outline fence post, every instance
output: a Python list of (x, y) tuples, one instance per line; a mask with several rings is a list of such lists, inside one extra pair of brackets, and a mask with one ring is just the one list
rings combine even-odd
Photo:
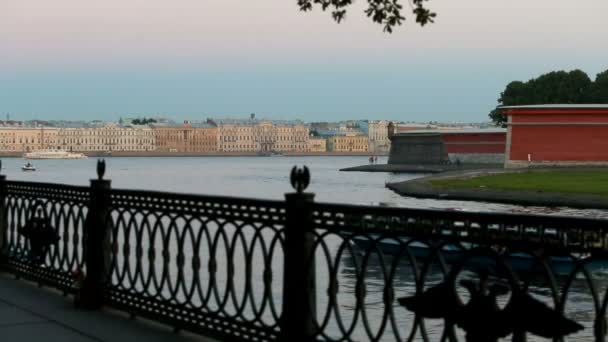
[(313, 212), (314, 194), (302, 192), (308, 186), (310, 179), (310, 174), (306, 166), (302, 169), (293, 168), (291, 174), (290, 181), (296, 192), (285, 194), (286, 202), (286, 224), (285, 228), (284, 263), (283, 307), (281, 321), (281, 341), (315, 341), (316, 297), (316, 289), (314, 247), (314, 231)]
[(103, 179), (105, 171), (105, 160), (98, 160), (97, 167), (98, 179), (91, 179), (91, 192), (88, 213), (85, 222), (84, 231), (85, 243), (85, 257), (86, 273), (83, 286), (80, 293), (79, 305), (85, 308), (92, 309), (97, 309), (101, 307), (103, 303), (105, 285), (108, 279), (111, 260), (111, 248), (110, 244), (111, 234), (111, 223), (109, 214), (111, 181)]
[[(4, 264), (6, 260), (8, 249), (7, 239), (8, 237), (8, 219), (7, 214), (6, 191), (6, 175), (0, 175), (0, 264)], [(0, 159), (0, 169), (1, 171), (2, 163)]]

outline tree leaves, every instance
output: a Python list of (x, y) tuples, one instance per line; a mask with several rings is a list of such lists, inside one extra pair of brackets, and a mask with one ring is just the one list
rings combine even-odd
[[(522, 105), (555, 104), (561, 104), (608, 103), (608, 70), (597, 75), (595, 82), (592, 82), (586, 73), (578, 69), (567, 72), (565, 71), (555, 71), (547, 73), (526, 82), (516, 81), (510, 82), (500, 96), (498, 100), (499, 106)], [(504, 126), (506, 118), (499, 110), (495, 109), (490, 112), (489, 116), (495, 124)]]
[(586, 95), (586, 101), (589, 103), (595, 103), (599, 104), (604, 103), (608, 103), (608, 70), (600, 73), (596, 76), (595, 82), (590, 86)]
[(413, 0), (413, 2), (416, 6), (413, 11), (416, 17), (416, 22), (420, 24), (422, 26), (426, 25), (428, 23), (434, 23), (434, 18), (436, 17), (436, 13), (432, 12), (426, 8), (424, 7), (423, 2), (429, 0)]
[[(364, 12), (373, 22), (384, 25), (383, 31), (391, 34), (396, 26), (401, 25), (405, 18), (402, 14), (403, 10), (402, 1), (411, 1), (412, 11), (415, 17), (415, 21), (422, 26), (434, 22), (434, 18), (436, 18), (436, 14), (425, 7), (426, 0), (367, 0), (368, 6)], [(301, 11), (311, 11), (316, 4), (324, 11), (331, 10), (333, 19), (339, 23), (346, 17), (346, 8), (352, 4), (354, 0), (296, 0)]]
[(131, 123), (135, 125), (144, 125), (152, 123), (156, 123), (156, 120), (152, 118), (147, 119), (147, 118), (143, 117), (145, 118), (141, 119), (137, 118), (132, 120)]

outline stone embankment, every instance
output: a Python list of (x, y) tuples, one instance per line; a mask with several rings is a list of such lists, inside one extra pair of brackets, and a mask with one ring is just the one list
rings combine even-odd
[[(113, 151), (112, 153), (108, 154), (104, 152), (81, 152), (90, 157), (233, 157), (256, 156), (260, 156), (260, 154), (256, 152), (173, 152), (140, 151)], [(356, 156), (369, 157), (369, 152), (285, 152), (276, 156), (330, 156), (341, 157)], [(0, 158), (5, 157), (12, 157), (19, 158), (23, 156), (23, 152), (0, 152)]]
[(482, 164), (462, 164), (458, 166), (454, 164), (444, 165), (440, 165), (436, 164), (432, 165), (408, 164), (367, 164), (369, 165), (364, 165), (340, 169), (340, 171), (372, 172), (408, 173), (441, 173), (453, 171), (474, 170), (493, 168), (499, 169), (502, 166), (498, 164), (494, 165)]

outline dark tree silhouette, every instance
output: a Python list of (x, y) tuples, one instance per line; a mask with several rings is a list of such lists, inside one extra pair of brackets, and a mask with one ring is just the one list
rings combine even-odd
[(143, 119), (138, 119), (140, 118), (133, 119), (131, 123), (135, 125), (144, 125), (157, 122), (155, 119), (151, 118), (148, 119), (144, 117)]
[[(525, 82), (515, 81), (509, 83), (498, 99), (499, 105), (525, 105), (548, 104), (576, 104), (593, 103), (602, 104), (608, 103), (608, 70), (598, 74), (595, 81), (591, 80), (586, 73), (578, 69), (567, 72), (565, 71), (556, 71), (547, 73)], [(505, 125), (505, 117), (499, 109), (493, 109), (489, 115), (492, 121), (497, 125)]]
[[(430, 11), (424, 4), (429, 0), (366, 0), (368, 4), (365, 10), (365, 14), (375, 22), (384, 26), (384, 31), (391, 33), (396, 25), (401, 25), (405, 18), (403, 15), (404, 11), (403, 7), (403, 3), (407, 3), (410, 7), (417, 23), (423, 26), (429, 23), (433, 23), (436, 13)], [(324, 11), (330, 10), (334, 20), (339, 23), (345, 18), (348, 7), (353, 4), (353, 0), (297, 0), (299, 8), (303, 11), (310, 11), (315, 7), (319, 7)]]
[(588, 103), (608, 103), (608, 70), (600, 73), (596, 76), (595, 82), (590, 86), (586, 95), (586, 99)]

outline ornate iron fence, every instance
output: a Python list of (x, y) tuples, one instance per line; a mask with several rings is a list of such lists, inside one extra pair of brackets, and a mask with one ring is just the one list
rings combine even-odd
[(185, 328), (221, 338), (236, 338), (244, 340), (276, 340), (279, 332), (280, 294), (275, 290), (281, 287), (274, 275), (280, 274), (285, 216), (285, 206), (282, 202), (171, 194), (145, 191), (113, 190), (111, 194), (112, 259), (110, 280), (106, 291), (108, 303), (132, 313), (157, 318), (178, 328)]
[[(56, 287), (66, 292), (73, 292), (73, 270), (84, 269), (84, 227), (87, 214), (90, 194), (89, 188), (63, 185), (28, 182), (6, 181), (4, 176), (0, 176), (0, 194), (3, 205), (0, 209), (0, 221), (2, 226), (1, 243), (4, 266), (17, 275), (39, 283)], [(56, 232), (60, 238), (57, 242), (43, 232), (47, 229)], [(26, 230), (33, 228), (42, 230), (29, 238)], [(41, 247), (43, 252), (50, 246), (43, 257), (36, 250), (36, 246)]]
[(325, 279), (317, 301), (326, 303), (316, 316), (314, 334), (324, 340), (384, 340), (491, 341), (508, 336), (517, 341), (542, 337), (557, 339), (569, 334), (584, 340), (604, 340), (606, 332), (605, 322), (608, 287), (608, 258), (606, 254), (608, 222), (604, 220), (559, 217), (366, 207), (317, 203), (313, 207), (316, 277)]
[[(268, 341), (272, 340), (373, 341), (393, 340), (492, 341), (505, 337), (518, 341), (574, 336), (584, 340), (605, 341), (608, 295), (607, 220), (408, 209), (316, 203), (312, 194), (303, 192), (311, 179), (307, 169), (293, 170), (291, 180), (296, 192), (286, 195), (286, 201), (274, 201), (111, 189), (110, 181), (102, 179), (106, 164), (98, 164), (98, 178), (87, 187), (8, 181), (0, 175), (0, 224), (3, 267), (16, 275), (75, 294), (81, 306), (92, 308), (108, 305), (183, 329), (226, 340)], [(79, 283), (77, 274), (84, 274), (84, 281)]]

